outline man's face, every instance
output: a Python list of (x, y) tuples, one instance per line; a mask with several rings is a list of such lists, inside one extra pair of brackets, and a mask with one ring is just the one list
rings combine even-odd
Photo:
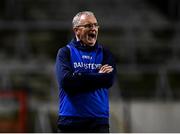
[(82, 15), (80, 19), (80, 21), (79, 25), (75, 28), (74, 27), (74, 31), (76, 35), (82, 43), (89, 46), (93, 46), (96, 42), (98, 34), (98, 28), (99, 28), (96, 18), (93, 16)]

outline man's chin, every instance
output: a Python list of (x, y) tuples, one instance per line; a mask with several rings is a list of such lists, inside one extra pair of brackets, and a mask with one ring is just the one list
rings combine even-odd
[(90, 46), (94, 46), (96, 42), (96, 40), (87, 40), (83, 42), (82, 40), (82, 43), (87, 45)]
[(90, 41), (89, 40), (88, 45), (93, 46), (95, 45), (96, 41), (95, 39), (94, 41)]
[(87, 44), (90, 46), (94, 46), (95, 44), (95, 42), (92, 42)]

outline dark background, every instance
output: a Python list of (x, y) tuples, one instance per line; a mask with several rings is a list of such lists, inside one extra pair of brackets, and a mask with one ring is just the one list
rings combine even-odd
[[(73, 35), (71, 24), (73, 16), (80, 11), (89, 10), (93, 12), (96, 16), (100, 25), (100, 28), (98, 40), (106, 47), (110, 49), (114, 56), (117, 62), (117, 68), (118, 72), (115, 84), (110, 92), (110, 100), (122, 100), (123, 102), (144, 101), (173, 102), (178, 102), (180, 98), (180, 41), (180, 1), (176, 0), (83, 0), (1, 0), (0, 3), (0, 101), (0, 122), (5, 122), (0, 124), (0, 132), (56, 132), (56, 126), (58, 103), (58, 91), (54, 71), (54, 67), (56, 55), (59, 48), (64, 46), (72, 39)], [(132, 132), (131, 127), (127, 127), (123, 132)], [(17, 93), (21, 94), (19, 100)], [(132, 122), (128, 122), (129, 126)], [(16, 125), (20, 122), (21, 125)]]

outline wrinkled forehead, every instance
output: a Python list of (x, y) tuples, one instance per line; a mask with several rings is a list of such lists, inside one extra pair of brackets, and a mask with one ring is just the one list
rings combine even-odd
[(93, 15), (87, 15), (85, 14), (81, 16), (80, 19), (79, 23), (82, 24), (93, 23), (97, 23), (97, 20), (95, 16)]

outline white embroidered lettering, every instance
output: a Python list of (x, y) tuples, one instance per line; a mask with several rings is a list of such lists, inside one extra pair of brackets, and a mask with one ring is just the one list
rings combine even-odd
[(100, 69), (100, 68), (102, 65), (101, 64), (89, 63), (78, 62), (74, 62), (74, 64), (73, 62), (74, 68), (79, 68), (90, 69), (94, 70), (95, 69)]

